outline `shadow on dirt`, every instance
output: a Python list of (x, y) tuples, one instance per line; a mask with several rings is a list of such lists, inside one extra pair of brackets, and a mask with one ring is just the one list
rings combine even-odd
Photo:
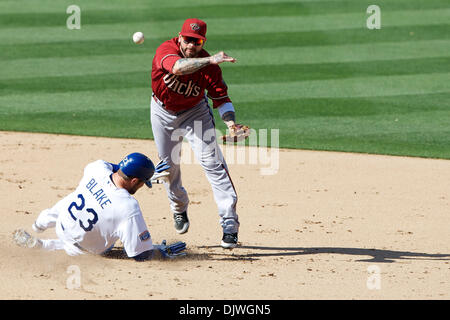
[[(187, 250), (188, 255), (182, 259), (193, 260), (219, 260), (224, 261), (228, 260), (233, 261), (253, 261), (268, 257), (299, 256), (321, 254), (336, 254), (354, 256), (367, 256), (370, 258), (364, 259), (357, 259), (356, 262), (385, 263), (392, 263), (398, 260), (427, 260), (450, 261), (450, 254), (434, 254), (403, 251), (399, 251), (375, 249), (351, 248), (327, 247), (312, 247), (308, 248), (302, 247), (278, 247), (256, 246), (239, 246), (232, 250), (223, 249), (219, 246), (201, 246), (196, 248), (202, 252), (191, 249)], [(102, 256), (111, 259), (129, 259), (121, 247), (116, 247)], [(248, 252), (240, 253), (244, 248)], [(205, 253), (203, 249), (207, 250)]]
[[(114, 247), (109, 251), (101, 255), (105, 258), (110, 259), (128, 260), (133, 261), (133, 259), (128, 257), (126, 253), (123, 249), (122, 247)], [(182, 259), (185, 260), (211, 260), (213, 259), (210, 254), (206, 253), (192, 252), (192, 251), (188, 249), (187, 252), (187, 256), (178, 257), (173, 261), (178, 261)], [(155, 258), (158, 260), (167, 260), (162, 258), (158, 257), (160, 258)], [(168, 260), (172, 261), (171, 259)]]
[[(277, 247), (255, 246), (239, 246), (230, 252), (225, 251), (222, 253), (208, 253), (205, 257), (216, 260), (258, 260), (265, 257), (297, 256), (304, 255), (327, 254), (337, 254), (353, 256), (368, 256), (371, 258), (365, 259), (354, 260), (358, 262), (383, 263), (392, 263), (398, 260), (435, 260), (450, 261), (450, 254), (435, 254), (400, 251), (374, 249), (352, 248), (326, 247), (312, 247), (308, 248), (300, 247)], [(221, 248), (220, 246), (203, 246), (198, 249), (212, 249)], [(253, 250), (249, 253), (239, 253), (240, 249)], [(264, 252), (266, 251), (273, 251), (271, 252)]]

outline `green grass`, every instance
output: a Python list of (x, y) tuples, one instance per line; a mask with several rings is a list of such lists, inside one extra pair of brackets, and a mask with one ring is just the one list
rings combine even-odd
[[(311, 31), (260, 33), (248, 33), (240, 35), (225, 35), (208, 40), (207, 49), (212, 52), (226, 48), (228, 50), (256, 49), (264, 42), (264, 48), (275, 48), (284, 47), (291, 44), (302, 44), (302, 47), (310, 47), (328, 45), (365, 44), (388, 42), (406, 42), (411, 41), (448, 39), (450, 32), (450, 24), (438, 24), (440, 25), (416, 26), (401, 26), (387, 27), (373, 33), (365, 29), (353, 29), (331, 30), (326, 33), (319, 31)], [(130, 54), (131, 39), (101, 39), (98, 40), (60, 41), (48, 43), (22, 43), (12, 46), (8, 44), (0, 44), (0, 59), (4, 61), (31, 58), (74, 57), (80, 57), (119, 54)], [(160, 37), (153, 39), (146, 39), (145, 46), (133, 47), (134, 53), (147, 54), (148, 47), (155, 48), (168, 38)]]
[[(364, 12), (371, 3), (370, 1), (345, 1), (319, 1), (293, 2), (275, 1), (271, 3), (247, 4), (245, 0), (238, 4), (192, 5), (187, 7), (185, 2), (179, 2), (180, 6), (170, 9), (164, 8), (158, 8), (155, 2), (148, 4), (147, 8), (134, 9), (124, 4), (121, 10), (109, 10), (107, 6), (97, 9), (90, 9), (90, 2), (79, 6), (88, 10), (82, 17), (85, 24), (109, 24), (118, 22), (133, 23), (137, 22), (177, 20), (184, 16), (198, 16), (202, 18), (254, 17), (279, 16), (292, 16), (299, 17), (311, 15), (337, 13)], [(43, 12), (37, 16), (34, 12), (19, 12), (13, 13), (0, 14), (0, 26), (12, 26), (16, 27), (31, 26), (37, 27), (46, 26), (59, 26), (65, 20), (59, 12)], [(378, 0), (376, 4), (389, 10), (416, 10), (439, 9), (448, 8), (448, 1), (444, 0), (425, 1), (397, 0), (393, 1), (383, 0)]]
[[(237, 64), (222, 64), (223, 74), (236, 109), (238, 121), (249, 125), (258, 132), (268, 131), (270, 146), (271, 130), (279, 130), (279, 147), (416, 156), (450, 159), (450, 8), (447, 0), (382, 0), (375, 2), (381, 7), (382, 27), (379, 31), (365, 28), (366, 9), (374, 1), (348, 0), (295, 1), (257, 0), (242, 1), (196, 0), (157, 1), (77, 0), (82, 10), (81, 30), (68, 30), (65, 26), (67, 17), (66, 8), (74, 1), (25, 1), (2, 0), (0, 7), (0, 130), (41, 132), (148, 139), (153, 137), (149, 121), (150, 77), (151, 63), (155, 49), (163, 41), (177, 35), (184, 19), (193, 15), (208, 22), (208, 40), (205, 48), (211, 53), (223, 50), (237, 58)], [(145, 44), (138, 46), (131, 42), (131, 34), (142, 30), (146, 36)], [(224, 131), (225, 127), (214, 110), (218, 129)]]

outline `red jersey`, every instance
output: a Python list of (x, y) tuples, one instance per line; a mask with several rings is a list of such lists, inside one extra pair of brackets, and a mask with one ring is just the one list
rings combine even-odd
[[(213, 102), (213, 107), (216, 108), (227, 102), (231, 102), (228, 96), (227, 87), (222, 78), (222, 73), (219, 65), (209, 65), (191, 74), (178, 76), (171, 73), (172, 68), (176, 61), (184, 57), (180, 49), (178, 41), (178, 36), (161, 44), (157, 49), (152, 63), (151, 84), (153, 92), (160, 101), (164, 103), (166, 109), (177, 112), (192, 108), (205, 98), (205, 90), (207, 90), (207, 95)], [(210, 56), (206, 50), (202, 49), (197, 57), (206, 57)]]

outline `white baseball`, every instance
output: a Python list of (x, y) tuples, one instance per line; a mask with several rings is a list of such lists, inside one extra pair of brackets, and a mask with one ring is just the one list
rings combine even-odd
[(142, 44), (144, 41), (144, 34), (141, 32), (135, 32), (133, 35), (133, 41), (137, 44)]

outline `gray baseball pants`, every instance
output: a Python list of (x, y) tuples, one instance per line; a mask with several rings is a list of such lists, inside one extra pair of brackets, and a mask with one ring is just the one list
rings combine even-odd
[(228, 171), (227, 165), (217, 141), (213, 114), (207, 102), (206, 98), (189, 110), (177, 114), (165, 109), (163, 105), (155, 96), (151, 98), (151, 125), (160, 160), (166, 160), (170, 166), (169, 183), (164, 184), (169, 198), (171, 210), (175, 213), (180, 213), (187, 211), (189, 200), (187, 192), (182, 185), (180, 166), (182, 141), (185, 137), (192, 149), (196, 158), (202, 167), (211, 186), (220, 217), (219, 221), (225, 233), (238, 233), (239, 225), (238, 216), (236, 212), (237, 195)]

